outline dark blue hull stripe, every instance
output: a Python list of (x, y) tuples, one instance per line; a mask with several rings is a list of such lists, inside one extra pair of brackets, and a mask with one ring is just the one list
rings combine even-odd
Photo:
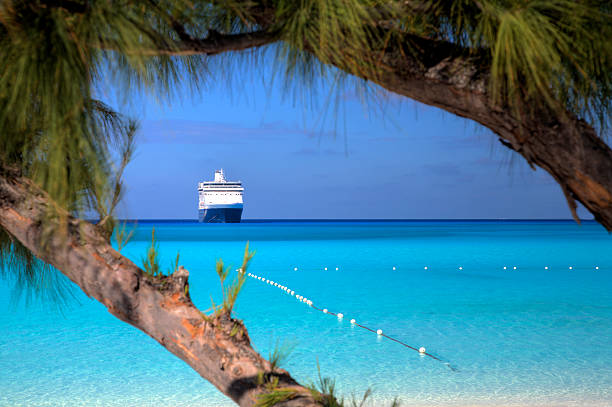
[(241, 219), (243, 208), (215, 208), (211, 209), (199, 209), (199, 222), (216, 223), (239, 223)]

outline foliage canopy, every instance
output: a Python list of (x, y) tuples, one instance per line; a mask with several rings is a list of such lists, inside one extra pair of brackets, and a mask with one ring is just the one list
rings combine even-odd
[[(423, 38), (451, 43), (459, 54), (478, 60), (494, 103), (511, 107), (518, 115), (525, 109), (551, 109), (583, 117), (603, 133), (609, 128), (612, 87), (612, 31), (610, 2), (598, 0), (461, 0), (454, 1), (300, 0), (239, 1), (139, 0), (5, 0), (0, 3), (0, 125), (0, 163), (17, 168), (44, 188), (58, 204), (79, 216), (96, 211), (112, 234), (112, 213), (121, 196), (120, 175), (132, 152), (137, 123), (110, 108), (100, 100), (109, 88), (152, 92), (162, 98), (170, 95), (179, 82), (203, 83), (216, 72), (209, 69), (210, 56), (218, 52), (193, 46), (202, 38), (213, 47), (229, 36), (248, 33), (265, 33), (267, 40), (256, 44), (273, 43), (274, 62), (290, 86), (306, 86), (330, 74), (329, 64), (340, 62), (346, 73), (373, 78), (385, 71), (382, 55), (394, 46), (406, 52), (416, 51), (414, 39)], [(6, 233), (0, 233), (0, 249), (31, 270), (33, 263)], [(224, 58), (241, 59), (240, 52), (231, 52)], [(265, 51), (255, 62), (267, 63)]]

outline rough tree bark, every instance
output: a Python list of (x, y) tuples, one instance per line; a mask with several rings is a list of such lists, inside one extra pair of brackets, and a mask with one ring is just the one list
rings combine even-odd
[[(521, 155), (535, 171), (537, 165), (547, 171), (560, 185), (575, 220), (580, 223), (576, 210), (576, 201), (581, 202), (608, 231), (612, 231), (612, 149), (599, 137), (592, 126), (565, 109), (555, 110), (543, 106), (534, 110), (537, 101), (523, 100), (524, 111), (517, 118), (516, 109), (495, 103), (488, 91), (490, 68), (486, 57), (470, 55), (466, 50), (447, 42), (406, 35), (402, 42), (372, 51), (372, 59), (377, 61), (378, 67), (374, 70), (366, 70), (358, 75), (379, 85), (387, 90), (423, 103), (475, 121), (489, 129), (498, 136), (501, 143)], [(354, 73), (353, 65), (349, 65), (342, 56), (330, 58), (332, 64), (349, 73)]]
[(204, 378), (241, 406), (254, 406), (260, 394), (270, 392), (264, 385), (273, 378), (278, 378), (277, 389), (289, 391), (291, 397), (277, 406), (320, 406), (308, 389), (298, 384), (285, 370), (274, 368), (252, 348), (248, 334), (243, 324), (224, 313), (212, 317), (202, 314), (193, 304), (189, 295), (188, 272), (182, 267), (171, 276), (158, 279), (151, 278), (129, 260), (113, 249), (99, 229), (94, 225), (68, 216), (68, 227), (64, 229), (58, 221), (48, 217), (48, 208), (54, 205), (46, 193), (29, 180), (12, 171), (0, 168), (0, 225), (36, 255), (58, 269), (82, 289), (84, 293), (105, 305), (111, 314), (143, 331), (188, 364)]
[[(385, 49), (382, 53), (380, 74), (364, 78), (374, 81), (386, 89), (428, 105), (434, 106), (463, 117), (474, 120), (494, 132), (503, 144), (523, 156), (534, 170), (538, 166), (549, 172), (561, 187), (576, 221), (580, 222), (576, 212), (576, 200), (582, 203), (608, 231), (612, 231), (612, 149), (597, 134), (593, 127), (570, 112), (542, 108), (534, 112), (527, 108), (521, 117), (517, 118), (510, 107), (496, 105), (487, 91), (489, 74), (486, 64), (480, 58), (466, 56), (466, 52), (449, 43), (409, 36), (404, 50), (398, 47)], [(342, 59), (333, 63), (343, 70)]]

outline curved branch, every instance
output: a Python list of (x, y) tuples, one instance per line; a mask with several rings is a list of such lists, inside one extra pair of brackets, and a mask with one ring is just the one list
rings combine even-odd
[(188, 364), (204, 378), (241, 406), (254, 406), (260, 394), (271, 392), (266, 383), (278, 380), (277, 390), (284, 391), (288, 398), (282, 406), (320, 406), (308, 389), (300, 385), (285, 371), (274, 367), (253, 349), (245, 326), (225, 313), (210, 317), (203, 314), (194, 306), (189, 296), (188, 271), (181, 267), (171, 276), (155, 279), (147, 276), (134, 264), (111, 247), (101, 230), (94, 225), (68, 216), (68, 224), (62, 224), (46, 215), (48, 208), (54, 205), (46, 193), (29, 180), (0, 167), (0, 225), (37, 256), (58, 269), (82, 289), (84, 293), (105, 305), (111, 314), (143, 331)]
[(256, 31), (248, 33), (226, 34), (222, 34), (214, 30), (209, 30), (206, 38), (195, 38), (185, 34), (182, 36), (181, 41), (177, 43), (178, 49), (167, 48), (166, 50), (157, 50), (172, 55), (194, 55), (198, 54), (213, 55), (225, 52), (234, 51), (239, 51), (262, 46), (275, 42), (279, 37), (276, 33), (265, 31)]
[[(178, 41), (167, 41), (156, 44), (154, 49), (147, 49), (127, 50), (126, 53), (134, 55), (151, 56), (160, 56), (162, 55), (177, 56), (206, 55), (211, 56), (225, 52), (240, 51), (259, 47), (270, 44), (278, 40), (278, 34), (273, 32), (263, 31), (257, 31), (246, 33), (224, 34), (218, 32), (214, 30), (209, 30), (208, 35), (204, 38), (197, 38), (183, 33)], [(120, 50), (111, 40), (102, 40), (100, 48), (110, 50)]]
[[(487, 90), (490, 76), (490, 61), (452, 43), (405, 34), (400, 40), (385, 43), (368, 51), (362, 50), (352, 56), (361, 54), (369, 62), (376, 61), (376, 68), (356, 71), (355, 65), (342, 55), (331, 55), (326, 58), (331, 64), (349, 73), (371, 81), (390, 91), (475, 121), (493, 131), (504, 144), (524, 157), (532, 168), (538, 166), (548, 172), (559, 184), (567, 200), (573, 216), (576, 220), (575, 201), (581, 202), (607, 230), (612, 231), (612, 150), (597, 134), (593, 127), (568, 111), (555, 111), (544, 107), (539, 110), (523, 109), (529, 113), (517, 118), (516, 110), (495, 103)], [(193, 43), (183, 32), (180, 55), (223, 52), (224, 47), (217, 45), (200, 46), (197, 42)], [(264, 4), (253, 10), (253, 18), (262, 28), (271, 26), (274, 12)], [(254, 47), (278, 40), (277, 36), (261, 32), (261, 42), (253, 41)], [(407, 2), (407, 7), (422, 7), (421, 2)], [(249, 47), (249, 41), (239, 42), (243, 50)], [(534, 101), (524, 100), (522, 105), (529, 106)], [(383, 25), (379, 27), (385, 37), (387, 32)], [(306, 51), (315, 51), (305, 42)], [(238, 47), (225, 47), (237, 51)], [(351, 44), (346, 44), (346, 49), (350, 50)]]
[[(569, 111), (555, 111), (543, 108), (517, 118), (510, 107), (495, 105), (487, 91), (489, 72), (487, 62), (477, 57), (470, 57), (452, 44), (420, 38), (409, 37), (414, 46), (409, 49), (388, 49), (383, 53), (381, 74), (365, 78), (371, 80), (391, 91), (432, 106), (438, 107), (462, 117), (474, 120), (491, 130), (503, 140), (504, 144), (524, 157), (532, 167), (537, 166), (547, 171), (558, 182), (567, 198), (571, 210), (575, 216), (575, 200), (581, 202), (608, 231), (612, 231), (612, 149), (597, 134), (593, 127)], [(336, 61), (339, 68), (343, 69), (341, 61)], [(523, 101), (525, 107), (531, 102)]]

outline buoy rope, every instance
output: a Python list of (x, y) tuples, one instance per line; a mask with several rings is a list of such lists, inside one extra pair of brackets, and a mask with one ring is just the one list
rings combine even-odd
[[(312, 308), (325, 314), (330, 314), (341, 319), (345, 318), (343, 314), (335, 313), (324, 308), (324, 309), (315, 306), (312, 301), (298, 294), (294, 291), (283, 285), (252, 273), (248, 273), (247, 276), (282, 289), (284, 291), (292, 296), (294, 296), (301, 302), (305, 303)], [(427, 356), (444, 364), (454, 371), (458, 370), (452, 366), (447, 362), (425, 351), (424, 348), (419, 349), (397, 339), (385, 334), (380, 330), (377, 331), (358, 323), (354, 320), (351, 320), (351, 324), (391, 340), (405, 347), (415, 351), (424, 356)], [(242, 270), (238, 269), (237, 271), (242, 273)]]
[[(366, 326), (360, 324), (356, 322), (352, 322), (352, 324), (359, 327), (367, 330), (371, 332), (387, 338), (401, 345), (418, 352), (422, 355), (428, 356), (432, 358), (441, 362), (445, 362), (444, 361), (433, 355), (427, 352), (421, 352), (416, 348), (405, 343), (397, 339), (387, 335), (383, 333), (378, 334), (378, 332)], [(309, 305), (314, 309), (323, 312), (323, 309), (318, 308), (314, 305)], [(337, 314), (329, 310), (325, 313), (337, 316)]]

